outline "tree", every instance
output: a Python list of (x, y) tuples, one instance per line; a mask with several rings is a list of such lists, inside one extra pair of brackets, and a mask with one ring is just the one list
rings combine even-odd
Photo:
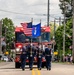
[[(65, 30), (66, 28), (65, 33), (66, 33), (65, 36), (66, 36), (65, 39), (65, 55), (68, 54), (72, 54), (72, 49), (71, 51), (69, 47), (72, 46), (72, 37), (71, 39), (72, 35), (72, 0), (59, 0), (60, 2), (60, 6), (59, 4), (61, 11), (62, 9), (62, 13), (65, 17), (65, 22), (66, 26)], [(57, 48), (59, 52), (59, 56), (60, 56), (60, 52), (62, 57), (62, 53), (61, 53), (63, 49), (63, 33), (64, 25), (63, 25), (59, 27), (56, 32), (56, 48)]]
[(6, 50), (10, 49), (10, 46), (9, 46), (11, 42), (14, 37), (14, 25), (11, 19), (7, 18), (3, 18), (5, 19), (2, 19), (2, 36), (6, 38), (5, 39), (4, 41), (6, 42)]
[[(72, 44), (72, 39), (67, 36), (67, 34), (71, 36), (72, 34), (72, 19), (71, 19), (67, 21), (66, 26), (66, 35), (65, 33), (66, 39), (65, 44), (66, 54), (71, 53), (71, 50), (69, 48)], [(64, 26), (62, 25), (63, 26), (59, 26), (55, 33), (55, 36), (56, 40), (55, 38), (56, 42), (56, 47), (59, 52), (61, 51), (59, 50), (63, 50), (63, 30)]]
[(64, 14), (66, 18), (66, 20), (67, 20), (72, 18), (72, 0), (62, 0), (64, 1), (59, 0), (60, 2), (60, 6), (59, 4), (61, 11), (62, 9), (62, 14)]
[[(51, 36), (51, 40), (53, 38), (54, 34), (54, 22), (51, 22), (50, 24), (50, 28), (51, 32), (50, 34)], [(59, 26), (59, 25), (55, 23), (55, 32)]]

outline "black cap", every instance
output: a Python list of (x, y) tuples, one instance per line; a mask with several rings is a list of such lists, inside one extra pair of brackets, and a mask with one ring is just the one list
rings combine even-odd
[(49, 44), (47, 45), (51, 45), (53, 44)]

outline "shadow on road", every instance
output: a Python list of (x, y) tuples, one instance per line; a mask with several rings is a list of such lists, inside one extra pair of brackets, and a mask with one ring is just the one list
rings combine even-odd
[[(1, 69), (22, 69), (20, 68), (0, 68)], [(25, 69), (29, 69), (29, 67), (25, 67)], [(33, 67), (34, 69), (38, 67)]]

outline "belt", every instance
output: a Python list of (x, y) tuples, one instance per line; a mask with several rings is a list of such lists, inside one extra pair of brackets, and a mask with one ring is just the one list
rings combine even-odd
[(22, 54), (26, 54), (26, 52), (22, 52)]
[(35, 52), (30, 52), (30, 54), (33, 53)]
[(45, 55), (48, 56), (52, 56), (50, 55)]
[(40, 55), (43, 53), (38, 53)]

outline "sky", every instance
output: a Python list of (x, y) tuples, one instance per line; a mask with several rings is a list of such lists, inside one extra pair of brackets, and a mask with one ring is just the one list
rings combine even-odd
[[(40, 22), (41, 19), (41, 25), (47, 25), (47, 6), (48, 0), (0, 0), (0, 19), (8, 17), (7, 18), (13, 19), (12, 20), (15, 26), (21, 26), (20, 23), (29, 22), (32, 20), (33, 17), (33, 24), (35, 25)], [(49, 20), (50, 22), (54, 20), (54, 18), (57, 18), (62, 17), (61, 11), (59, 5), (59, 0), (49, 0), (50, 2), (50, 3), (49, 7), (50, 5), (49, 10), (50, 8), (49, 12), (50, 16), (49, 15)]]

